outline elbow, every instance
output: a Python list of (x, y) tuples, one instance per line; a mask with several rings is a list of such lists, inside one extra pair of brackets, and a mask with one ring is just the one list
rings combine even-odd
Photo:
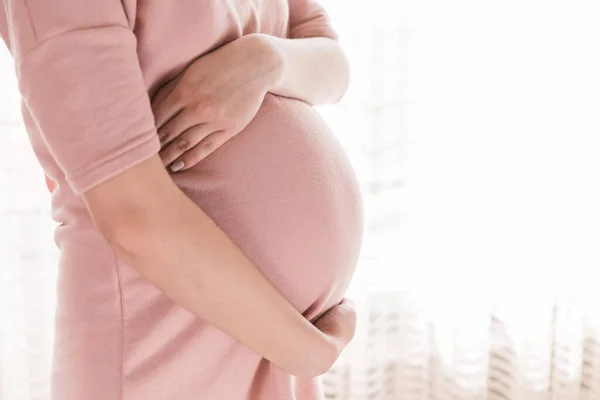
[(126, 263), (145, 279), (156, 284), (163, 282), (165, 278), (160, 268), (156, 268), (155, 260), (156, 262), (157, 237), (149, 228), (142, 223), (127, 221), (121, 221), (119, 223), (100, 231), (106, 241), (118, 257)]
[[(102, 228), (98, 228), (100, 232), (108, 244), (116, 251), (120, 254), (125, 254), (131, 256), (135, 253), (135, 249), (132, 243), (131, 237), (133, 236), (131, 228), (125, 229), (128, 227), (122, 226), (111, 226), (113, 225)], [(124, 232), (129, 231), (130, 233), (129, 235)]]
[(298, 365), (293, 371), (288, 371), (294, 376), (305, 379), (311, 379), (323, 375), (331, 369), (338, 358), (340, 354), (340, 351), (336, 345), (332, 342), (328, 342), (327, 346), (315, 353), (308, 353), (308, 357), (302, 365)]
[(128, 213), (116, 213), (107, 218), (95, 218), (96, 227), (109, 245), (121, 256), (128, 260), (136, 259), (139, 252), (141, 239), (143, 233), (145, 229), (142, 225), (143, 221), (136, 217), (134, 212)]
[(112, 246), (116, 246), (118, 242), (118, 226), (114, 222), (109, 219), (103, 218), (96, 215), (92, 214), (93, 221), (97, 230), (101, 234), (108, 244)]
[(349, 61), (347, 57), (341, 47), (337, 44), (338, 50), (338, 56), (337, 58), (338, 62), (336, 74), (338, 80), (336, 89), (332, 95), (329, 102), (331, 104), (335, 104), (340, 102), (344, 97), (348, 89), (350, 84), (350, 80), (351, 70)]
[(335, 101), (336, 103), (340, 101), (345, 95), (349, 87), (350, 83), (350, 77), (351, 71), (349, 62), (345, 54), (342, 51), (342, 79), (340, 91), (338, 98)]
[(335, 104), (339, 103), (344, 97), (350, 85), (350, 67), (348, 59), (338, 44), (338, 54), (331, 59), (331, 69), (323, 81), (328, 89), (322, 91), (318, 94), (303, 100), (307, 103), (312, 106)]
[(350, 63), (348, 57), (342, 48), (338, 43), (338, 49), (340, 54), (339, 57), (340, 62), (341, 88), (341, 93), (339, 97), (338, 101), (344, 96), (350, 84), (351, 70)]

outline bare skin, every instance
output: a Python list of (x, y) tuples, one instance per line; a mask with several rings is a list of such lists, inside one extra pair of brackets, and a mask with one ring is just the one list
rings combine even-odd
[(336, 41), (328, 38), (284, 39), (258, 34), (242, 37), (191, 63), (181, 75), (169, 84), (164, 86), (154, 97), (152, 104), (162, 148), (160, 155), (165, 165), (170, 167), (172, 171), (184, 170), (196, 164), (246, 127), (256, 114), (267, 92), (304, 101), (310, 104), (321, 104), (335, 102), (341, 98), (348, 85), (348, 66), (345, 56)]
[[(290, 40), (250, 35), (198, 59), (172, 83), (165, 86), (154, 99), (153, 103), (158, 130), (164, 145), (162, 153), (85, 192), (84, 198), (99, 230), (118, 253), (145, 278), (153, 283), (175, 302), (231, 336), (290, 373), (300, 377), (314, 377), (326, 372), (352, 338), (356, 327), (356, 315), (352, 302), (343, 302), (329, 311), (313, 324), (305, 319), (260, 272), (216, 224), (174, 184), (163, 165), (183, 160), (185, 169), (196, 163), (244, 128), (254, 117), (267, 92), (293, 97), (312, 103), (335, 101), (344, 93), (347, 84), (346, 61), (334, 40), (322, 38)], [(321, 74), (320, 62), (340, 67)], [(181, 140), (188, 141), (184, 147)]]
[(353, 336), (356, 324), (356, 319), (353, 307), (343, 304), (333, 308), (314, 325), (303, 317), (260, 272), (243, 253), (215, 223), (172, 182), (159, 157), (156, 156), (85, 192), (84, 197), (97, 227), (119, 255), (145, 278), (160, 289), (175, 302), (207, 322), (220, 329), (293, 375), (304, 377), (315, 377), (327, 371)]

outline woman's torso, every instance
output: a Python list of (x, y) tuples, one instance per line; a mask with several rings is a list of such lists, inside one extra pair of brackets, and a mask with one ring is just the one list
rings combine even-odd
[[(172, 175), (175, 183), (217, 223), (297, 308), (311, 319), (339, 301), (348, 284), (358, 256), (362, 230), (362, 207), (355, 175), (340, 145), (315, 110), (303, 102), (269, 94), (254, 120), (239, 134), (191, 169)], [(81, 201), (65, 187), (54, 194), (55, 218), (63, 224), (57, 229), (56, 238), (61, 254), (55, 359), (55, 393), (74, 393), (86, 387), (95, 388), (101, 379), (113, 381), (118, 377), (125, 400), (143, 398), (194, 400), (225, 398), (270, 398), (270, 385), (279, 386), (275, 400), (291, 398), (288, 377), (226, 336), (173, 304), (132, 269), (118, 260), (94, 228)], [(158, 0), (124, 0), (124, 6), (137, 37), (140, 63), (150, 95), (177, 75), (194, 59), (245, 34), (257, 32), (287, 37), (289, 5), (287, 0), (182, 0), (175, 3)], [(94, 376), (85, 374), (77, 385), (61, 379), (86, 367), (91, 358), (104, 367)], [(121, 367), (111, 369), (115, 362)]]

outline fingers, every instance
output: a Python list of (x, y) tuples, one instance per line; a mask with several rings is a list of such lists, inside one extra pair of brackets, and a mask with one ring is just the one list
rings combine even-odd
[(178, 136), (174, 136), (175, 139), (173, 140), (165, 147), (160, 152), (160, 156), (165, 166), (170, 165), (187, 152), (193, 149), (204, 139), (215, 130), (208, 124), (199, 124), (191, 127)]
[(346, 301), (341, 304), (337, 307), (338, 315), (342, 322), (341, 325), (341, 335), (347, 343), (351, 341), (354, 336), (356, 331), (357, 319), (354, 303), (350, 301)]
[(178, 90), (173, 90), (165, 99), (161, 101), (157, 100), (152, 102), (152, 107), (155, 119), (155, 124), (158, 129), (161, 128), (182, 110), (184, 106), (184, 102), (181, 97)]
[(355, 312), (355, 302), (348, 298), (343, 298), (338, 304), (333, 306), (324, 312), (319, 316), (312, 321), (315, 322), (322, 318), (326, 316), (332, 317), (333, 316), (339, 317), (342, 314), (349, 312)]
[(333, 310), (338, 313), (337, 314), (337, 315), (343, 318), (354, 318), (356, 313), (354, 304), (353, 302), (349, 300), (344, 300), (346, 301), (343, 301), (337, 306), (332, 309)]
[(195, 165), (221, 146), (227, 141), (229, 137), (225, 133), (224, 131), (218, 131), (210, 134), (203, 139), (190, 150), (185, 152), (173, 162), (171, 163), (170, 168), (172, 172), (174, 172), (187, 169)]
[(357, 317), (354, 302), (348, 299), (343, 299), (338, 305), (333, 307), (319, 320), (317, 322), (316, 326), (322, 331), (340, 339), (345, 346), (353, 337), (356, 331)]
[(169, 143), (178, 139), (189, 129), (200, 124), (200, 121), (196, 113), (194, 113), (184, 108), (157, 131), (162, 149)]

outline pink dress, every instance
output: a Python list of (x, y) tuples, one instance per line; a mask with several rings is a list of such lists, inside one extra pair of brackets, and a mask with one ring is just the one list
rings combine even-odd
[[(53, 218), (60, 223), (54, 236), (61, 252), (52, 383), (52, 400), (314, 400), (322, 397), (317, 380), (299, 381), (220, 331), (175, 304), (118, 258), (94, 227), (79, 194), (159, 152), (159, 145), (149, 100), (160, 85), (178, 75), (193, 59), (245, 34), (260, 32), (281, 37), (335, 36), (324, 10), (312, 0), (4, 0), (0, 12), (0, 33), (14, 56), (22, 96), (23, 115), (33, 149), (48, 176), (59, 185), (52, 195)], [(356, 177), (339, 143), (313, 108), (301, 101), (268, 95), (257, 116), (246, 129), (194, 168), (172, 176), (177, 185), (208, 213), (294, 305), (310, 319), (341, 300), (358, 258), (362, 229), (362, 207)]]

